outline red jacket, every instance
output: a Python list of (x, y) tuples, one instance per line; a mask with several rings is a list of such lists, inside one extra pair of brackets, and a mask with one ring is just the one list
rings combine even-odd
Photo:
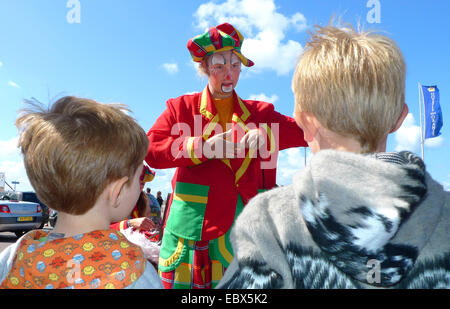
[(202, 92), (167, 100), (167, 107), (147, 134), (150, 142), (146, 162), (155, 169), (177, 168), (172, 181), (173, 193), (165, 224), (167, 229), (179, 237), (194, 240), (210, 240), (225, 234), (233, 223), (239, 194), (244, 205), (261, 190), (273, 188), (276, 184), (276, 163), (279, 150), (307, 145), (303, 138), (303, 131), (298, 127), (293, 118), (285, 116), (275, 111), (272, 104), (260, 101), (241, 100), (234, 91), (233, 129), (240, 139), (249, 129), (256, 128), (263, 130), (267, 138), (266, 151), (254, 154), (246, 150), (244, 157), (229, 159), (209, 159), (204, 155), (203, 142), (216, 134), (223, 132), (208, 87)]

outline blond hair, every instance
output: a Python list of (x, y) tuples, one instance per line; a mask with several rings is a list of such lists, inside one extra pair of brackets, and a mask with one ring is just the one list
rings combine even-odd
[(337, 28), (330, 25), (326, 27), (317, 26), (298, 61), (292, 82), (292, 88), (295, 98), (295, 111), (306, 111), (312, 113), (324, 127), (341, 135), (357, 139), (361, 145), (362, 152), (374, 152), (379, 143), (392, 129), (401, 113), (405, 100), (405, 82), (406, 66), (401, 52), (395, 42), (385, 36), (368, 32), (357, 31), (350, 27)]
[(92, 207), (107, 185), (115, 180), (128, 176), (130, 180), (138, 167), (142, 162), (148, 150), (148, 139), (143, 129), (129, 116), (124, 113), (127, 109), (125, 105), (117, 104), (102, 104), (92, 100), (68, 96), (60, 99), (50, 108), (46, 109), (36, 102), (26, 101), (30, 107), (22, 110), (16, 122), (20, 134), (19, 145), (24, 156), (24, 163), (28, 177), (39, 198), (51, 208), (62, 212), (78, 215), (85, 213)]

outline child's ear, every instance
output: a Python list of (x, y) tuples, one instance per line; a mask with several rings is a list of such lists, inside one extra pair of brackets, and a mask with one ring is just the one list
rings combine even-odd
[(401, 126), (404, 120), (408, 114), (409, 110), (407, 105), (405, 102), (402, 109), (402, 111), (394, 126), (389, 133), (392, 133), (398, 130)]
[(124, 186), (127, 182), (129, 180), (128, 176), (125, 176), (121, 178), (110, 183), (109, 188), (108, 196), (111, 202), (113, 207), (116, 208), (120, 205), (119, 201), (120, 195)]
[(295, 111), (294, 113), (294, 117), (297, 123), (302, 129), (304, 133), (304, 140), (307, 142), (312, 142), (318, 131), (320, 124), (317, 119), (314, 115), (308, 112), (302, 111)]

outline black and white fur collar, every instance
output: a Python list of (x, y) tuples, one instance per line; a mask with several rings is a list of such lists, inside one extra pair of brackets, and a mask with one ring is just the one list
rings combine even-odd
[[(360, 155), (329, 150), (320, 152), (314, 155), (307, 168), (312, 179), (302, 179), (302, 189), (299, 193), (303, 218), (314, 242), (335, 266), (357, 280), (379, 286), (391, 286), (397, 283), (411, 270), (418, 255), (418, 248), (409, 244), (393, 243), (392, 240), (398, 231), (427, 193), (425, 181), (425, 167), (422, 160), (411, 152), (389, 153), (381, 153), (364, 156)], [(375, 266), (379, 272), (370, 272)], [(309, 190), (304, 190), (306, 184)]]

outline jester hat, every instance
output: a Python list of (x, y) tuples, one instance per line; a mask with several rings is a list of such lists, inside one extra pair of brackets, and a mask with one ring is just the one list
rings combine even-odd
[(232, 50), (245, 66), (250, 67), (254, 65), (254, 62), (247, 58), (241, 53), (241, 49), (244, 39), (241, 33), (229, 23), (224, 23), (216, 27), (212, 27), (204, 33), (196, 36), (188, 41), (187, 46), (194, 62), (202, 62), (205, 57), (217, 52)]

